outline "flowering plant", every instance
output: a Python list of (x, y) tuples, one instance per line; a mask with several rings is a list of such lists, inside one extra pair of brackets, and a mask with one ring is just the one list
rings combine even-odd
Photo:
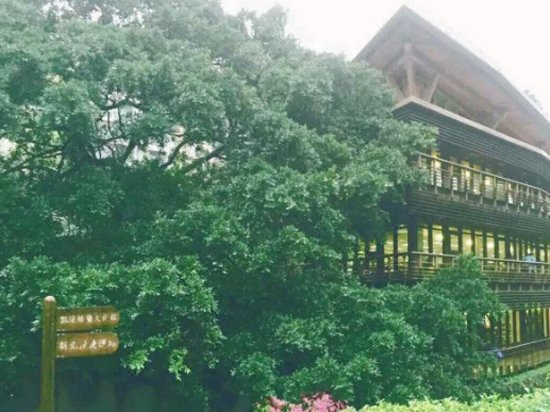
[(302, 397), (302, 404), (292, 404), (274, 397), (269, 398), (267, 412), (335, 412), (340, 411), (346, 408), (346, 403), (333, 399), (331, 395), (326, 393), (318, 393), (309, 397)]

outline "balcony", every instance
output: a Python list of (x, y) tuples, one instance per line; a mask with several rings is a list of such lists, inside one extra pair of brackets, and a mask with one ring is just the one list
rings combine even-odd
[[(487, 281), (492, 284), (537, 284), (550, 283), (550, 263), (536, 262), (528, 262), (519, 260), (488, 258), (478, 257), (482, 272)], [(398, 263), (398, 267), (407, 273), (407, 279), (415, 281), (421, 280), (431, 276), (440, 269), (454, 266), (457, 258), (456, 255), (415, 252), (411, 252), (407, 263), (402, 258)], [(407, 266), (404, 267), (405, 262)]]
[[(477, 257), (485, 279), (499, 296), (500, 300), (511, 308), (520, 308), (527, 304), (535, 303), (546, 306), (550, 305), (550, 263), (538, 262), (528, 262), (520, 260), (489, 258)], [(364, 276), (368, 283), (402, 283), (413, 284), (431, 277), (440, 269), (451, 267), (456, 263), (457, 255), (416, 252), (383, 255), (383, 267), (378, 267), (376, 256), (369, 256), (366, 270)]]
[(546, 219), (550, 219), (550, 194), (543, 189), (490, 173), (428, 155), (418, 154), (417, 160), (419, 168), (428, 172), (427, 190), (440, 197), (444, 197), (448, 199), (483, 208), (489, 207), (494, 209)]

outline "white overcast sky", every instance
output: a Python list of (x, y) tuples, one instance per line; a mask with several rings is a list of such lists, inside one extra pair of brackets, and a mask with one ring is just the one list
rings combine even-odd
[(289, 18), (288, 31), (304, 46), (319, 51), (327, 51), (353, 58), (401, 5), (405, 4), (436, 25), (448, 32), (457, 40), (497, 68), (522, 91), (527, 89), (534, 93), (542, 104), (546, 113), (550, 113), (550, 1), (545, 0), (339, 0), (220, 0), (225, 11), (234, 14), (243, 9), (262, 12), (277, 4), (288, 10)]

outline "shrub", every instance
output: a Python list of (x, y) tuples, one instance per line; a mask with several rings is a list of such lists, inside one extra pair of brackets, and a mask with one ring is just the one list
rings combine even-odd
[(449, 399), (438, 401), (416, 401), (412, 402), (408, 405), (398, 405), (386, 403), (382, 403), (376, 406), (367, 406), (357, 411), (352, 408), (345, 409), (345, 412), (526, 412), (545, 411), (549, 410), (550, 404), (550, 390), (539, 390), (533, 393), (509, 399), (487, 398), (471, 404), (463, 403)]

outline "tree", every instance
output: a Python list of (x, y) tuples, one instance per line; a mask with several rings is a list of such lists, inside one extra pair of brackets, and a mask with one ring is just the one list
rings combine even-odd
[[(37, 340), (38, 301), (46, 293), (56, 294), (65, 304), (109, 301), (122, 308), (122, 352), (109, 366), (123, 382), (136, 382), (135, 372), (172, 394), (176, 389), (193, 410), (243, 410), (268, 395), (282, 395), (297, 401), (303, 392), (329, 391), (350, 402), (369, 402), (384, 397), (400, 400), (436, 392), (437, 385), (428, 379), (425, 365), (417, 368), (418, 360), (429, 360), (430, 342), (441, 330), (425, 330), (399, 310), (396, 302), (417, 293), (406, 289), (379, 291), (367, 288), (343, 268), (356, 236), (382, 240), (392, 216), (404, 202), (404, 189), (421, 183), (422, 175), (408, 162), (412, 154), (433, 145), (433, 131), (421, 125), (398, 122), (391, 115), (393, 96), (380, 74), (362, 64), (302, 49), (285, 31), (285, 14), (278, 8), (260, 16), (250, 13), (227, 17), (216, 1), (182, 0), (89, 0), (16, 2), (0, 0), (0, 60), (0, 135), (4, 141), (0, 164), (0, 242), (1, 292), (9, 298), (0, 303), (0, 329), (12, 344), (0, 346), (0, 356), (18, 377), (31, 372), (37, 359), (30, 355)], [(458, 368), (452, 353), (444, 360)], [(442, 393), (452, 393), (449, 385), (441, 387)]]

